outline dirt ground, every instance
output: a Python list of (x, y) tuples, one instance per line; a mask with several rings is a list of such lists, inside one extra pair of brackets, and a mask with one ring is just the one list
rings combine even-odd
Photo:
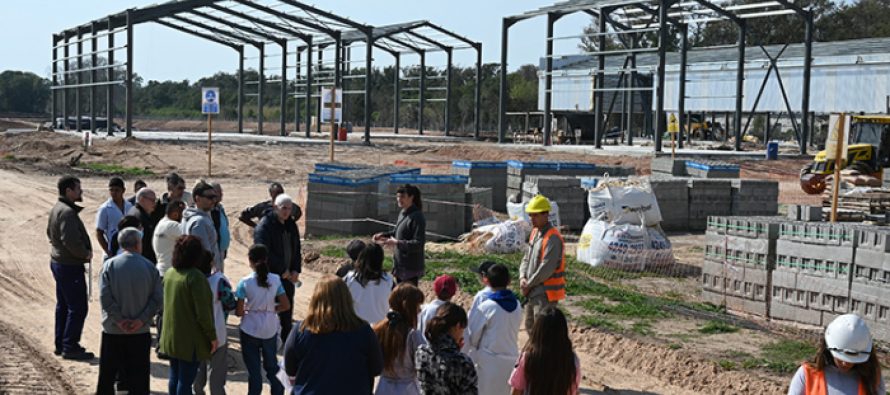
[[(81, 156), (74, 169), (69, 165), (81, 152), (79, 139), (55, 133), (38, 132), (12, 135), (0, 134), (0, 310), (0, 352), (6, 351), (0, 367), (0, 393), (88, 393), (94, 390), (98, 371), (97, 363), (69, 362), (52, 355), (53, 337), (54, 283), (49, 270), (45, 230), (47, 214), (56, 199), (55, 183), (59, 174), (76, 174), (83, 180), (85, 210), (80, 214), (89, 229), (93, 229), (97, 207), (106, 199), (107, 176), (78, 167), (86, 163), (101, 163), (148, 170), (156, 175), (143, 177), (151, 187), (163, 188), (163, 173), (176, 170), (191, 183), (206, 172), (204, 145), (189, 143), (160, 143), (135, 140), (112, 141), (96, 140), (92, 151)], [(573, 328), (573, 338), (581, 358), (585, 393), (649, 394), (782, 393), (785, 379), (723, 370), (713, 362), (687, 349), (674, 350), (658, 342), (649, 342), (586, 328)], [(266, 199), (266, 184), (273, 180), (282, 182), (295, 199), (304, 203), (306, 178), (315, 162), (327, 160), (327, 147), (308, 145), (246, 144), (216, 144), (214, 148), (213, 179), (222, 183), (230, 218), (247, 205)], [(377, 164), (407, 164), (423, 166), (427, 172), (447, 172), (452, 159), (496, 160), (511, 159), (535, 160), (539, 158), (586, 161), (633, 166), (642, 174), (649, 173), (647, 157), (594, 156), (583, 153), (552, 152), (539, 148), (503, 149), (460, 142), (443, 144), (384, 141), (372, 147), (338, 147), (339, 160)], [(252, 238), (249, 228), (233, 220), (233, 239), (226, 268), (233, 283), (248, 273), (245, 254)], [(237, 342), (237, 319), (229, 317), (229, 389), (231, 393), (246, 393), (246, 377)], [(303, 316), (313, 285), (334, 263), (321, 260), (307, 263), (302, 279), (304, 284), (296, 293), (295, 319)], [(790, 170), (800, 168), (801, 161), (778, 161), (762, 167), (759, 162), (741, 162), (743, 174), (792, 182)], [(98, 297), (93, 294), (82, 343), (91, 351), (98, 352), (101, 327)], [(668, 285), (655, 283), (661, 279), (639, 279), (639, 288), (650, 286), (653, 292), (696, 293), (697, 278), (689, 276)], [(677, 237), (678, 260), (693, 266), (699, 261), (696, 235)], [(166, 391), (167, 363), (152, 358), (152, 390), (161, 394)], [(782, 202), (793, 202), (807, 197), (789, 187), (783, 191)], [(304, 248), (309, 252), (319, 249), (324, 241), (307, 241)], [(670, 331), (693, 331), (694, 326), (674, 323)], [(93, 262), (93, 285), (98, 284), (99, 262)], [(128, 188), (136, 177), (127, 176)], [(469, 294), (458, 298), (468, 304)], [(748, 332), (739, 332), (738, 337), (750, 337)]]

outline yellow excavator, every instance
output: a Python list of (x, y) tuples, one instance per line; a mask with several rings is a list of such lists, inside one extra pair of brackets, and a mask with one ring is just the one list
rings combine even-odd
[[(855, 169), (861, 174), (873, 176), (882, 179), (884, 167), (890, 167), (890, 115), (853, 115), (851, 118), (847, 157), (841, 159), (841, 169)], [(813, 161), (801, 170), (800, 183), (802, 190), (809, 194), (821, 194), (826, 188), (826, 177), (833, 174), (835, 170), (835, 160), (827, 160), (827, 155), (824, 150), (817, 153)]]

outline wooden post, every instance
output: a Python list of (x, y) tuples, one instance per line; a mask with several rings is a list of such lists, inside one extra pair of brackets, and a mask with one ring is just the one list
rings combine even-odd
[(331, 128), (329, 160), (333, 163), (335, 155), (334, 151), (335, 137), (337, 132), (336, 129), (336, 97), (337, 89), (334, 85), (331, 90), (330, 105), (331, 112), (330, 115)]
[(212, 174), (212, 118), (212, 114), (208, 114), (208, 158), (207, 156), (208, 162), (208, 171), (207, 175), (209, 179)]
[(833, 223), (837, 223), (837, 210), (840, 186), (841, 182), (840, 177), (840, 168), (843, 152), (843, 139), (845, 135), (845, 113), (841, 113), (839, 116), (838, 121), (835, 152), (835, 164), (833, 184), (830, 221)]
[(671, 155), (671, 159), (674, 160), (675, 158), (676, 147), (675, 142), (675, 133), (669, 133), (671, 137), (671, 146), (672, 150)]

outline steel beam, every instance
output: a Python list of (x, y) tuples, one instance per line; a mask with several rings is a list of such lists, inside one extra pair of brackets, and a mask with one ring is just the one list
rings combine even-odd
[[(114, 122), (113, 123), (115, 106), (114, 101), (114, 85), (106, 85), (106, 115), (108, 127), (107, 135), (112, 135)], [(116, 81), (115, 75), (114, 61), (114, 51), (109, 51), (107, 55), (107, 60), (109, 68), (107, 70), (107, 81)], [(112, 33), (107, 36), (107, 44), (108, 48), (114, 48), (114, 34)], [(112, 18), (108, 18), (108, 27), (109, 31), (113, 30), (112, 26), (113, 24)]]
[[(98, 39), (97, 35), (98, 31), (97, 23), (93, 21), (91, 28), (91, 60), (90, 83), (95, 84), (97, 80), (98, 51)], [(97, 86), (93, 84), (90, 88), (90, 103), (89, 107), (91, 120), (90, 125), (91, 134), (96, 134), (96, 100)]]
[(507, 76), (508, 72), (507, 67), (509, 30), (512, 25), (517, 22), (511, 18), (503, 18), (502, 22), (501, 37), (501, 52), (499, 76), (499, 96), (498, 119), (498, 143), (504, 143), (507, 129), (506, 119), (508, 92)]
[(313, 48), (312, 44), (313, 40), (311, 35), (307, 41), (306, 70), (306, 86), (305, 99), (306, 121), (306, 136), (307, 138), (311, 137), (311, 132), (312, 112), (313, 108), (312, 101), (312, 92), (313, 88), (312, 84), (313, 72), (312, 74), (313, 60)]
[(542, 145), (547, 146), (552, 145), (552, 81), (553, 59), (553, 46), (554, 26), (556, 22), (561, 16), (561, 14), (553, 13), (547, 13), (546, 35), (547, 39), (546, 44), (545, 73), (544, 109), (544, 124)]
[(656, 79), (657, 79), (656, 99), (656, 127), (654, 133), (654, 141), (655, 139), (654, 152), (662, 152), (662, 135), (666, 130), (666, 123), (664, 107), (664, 94), (665, 90), (664, 86), (665, 80), (666, 56), (666, 44), (668, 40), (667, 11), (671, 3), (668, 1), (662, 0), (659, 9), (659, 15), (658, 20), (659, 28), (658, 33), (659, 37), (658, 42), (658, 67)]
[[(605, 133), (605, 120), (603, 116), (603, 105), (604, 97), (602, 89), (605, 87), (605, 73), (599, 72), (595, 75), (594, 94), (595, 99), (594, 106), (594, 113), (595, 121), (594, 125), (595, 143), (595, 148), (599, 149), (602, 148), (602, 141)], [(597, 56), (597, 70), (602, 71), (605, 67), (605, 57), (604, 53), (606, 44), (606, 37), (602, 34), (598, 36), (598, 52), (600, 52)], [(610, 11), (607, 9), (600, 9), (598, 19), (598, 33), (602, 33), (606, 31), (606, 20)]]
[(449, 48), (446, 53), (447, 53), (446, 85), (445, 109), (444, 113), (445, 119), (445, 135), (449, 137), (451, 128), (451, 109), (452, 87), (452, 72), (453, 50)]
[[(52, 87), (58, 86), (58, 50), (57, 45), (59, 41), (58, 35), (54, 34), (52, 36)], [(58, 108), (58, 95), (55, 89), (51, 89), (51, 99), (50, 103), (51, 107), (51, 128), (55, 129), (56, 116)]]
[(242, 45), (238, 50), (239, 57), (238, 80), (237, 109), (238, 117), (238, 133), (243, 133), (244, 109), (244, 98), (245, 94), (244, 89), (245, 82), (244, 63), (244, 48)]
[(264, 108), (265, 74), (265, 44), (261, 43), (258, 47), (259, 53), (259, 69), (257, 97), (258, 115), (258, 120), (257, 131), (259, 135), (263, 135), (264, 117)]
[(812, 63), (812, 46), (814, 25), (813, 16), (811, 12), (805, 12), (805, 48), (802, 93), (802, 114), (803, 124), (800, 142), (800, 155), (807, 155), (807, 143), (810, 132), (810, 124), (805, 120), (810, 110), (810, 83)]
[(366, 33), (365, 63), (364, 100), (364, 122), (365, 124), (364, 139), (365, 144), (371, 144), (371, 138), (370, 133), (371, 125), (371, 115), (373, 108), (373, 104), (371, 98), (371, 79), (373, 56), (374, 37), (372, 37), (371, 28)]
[(126, 26), (127, 43), (126, 50), (127, 55), (126, 74), (125, 85), (126, 83), (126, 116), (125, 125), (126, 135), (128, 138), (132, 137), (133, 113), (134, 106), (133, 97), (133, 76), (134, 72), (133, 63), (134, 56), (133, 49), (134, 39), (133, 41), (134, 26), (133, 22), (132, 11), (127, 11), (126, 16), (127, 23)]
[(76, 59), (77, 63), (77, 86), (75, 89), (76, 125), (76, 130), (79, 135), (82, 131), (82, 127), (81, 123), (82, 119), (82, 112), (81, 89), (80, 85), (83, 84), (83, 72), (81, 71), (83, 68), (83, 34), (80, 27), (78, 28), (77, 41), (76, 45), (77, 51), (77, 55)]
[(419, 98), (419, 112), (418, 131), (420, 135), (423, 135), (424, 127), (424, 122), (425, 118), (424, 114), (425, 98), (426, 70), (426, 51), (422, 51), (418, 54), (420, 55)]
[(747, 24), (743, 21), (738, 23), (738, 55), (737, 66), (736, 89), (736, 98), (734, 120), (734, 128), (735, 140), (734, 149), (741, 152), (741, 138), (744, 95), (744, 90), (745, 52), (746, 42)]
[(287, 41), (285, 40), (280, 45), (282, 53), (281, 55), (280, 98), (280, 119), (279, 121), (280, 125), (279, 136), (286, 136), (286, 124), (287, 102), (287, 88), (288, 84), (287, 75)]
[(481, 91), (482, 69), (482, 44), (477, 42), (475, 46), (477, 54), (476, 63), (475, 83), (474, 92), (474, 139), (479, 140), (480, 138), (481, 124)]
[(401, 71), (400, 64), (400, 54), (397, 52), (393, 52), (394, 60), (395, 64), (394, 77), (394, 133), (399, 134), (400, 108), (401, 97), (400, 90)]
[[(295, 51), (295, 91), (299, 91), (299, 82), (301, 71), (302, 62), (301, 61), (302, 48), (298, 47)], [(300, 124), (300, 98), (295, 95), (294, 99), (295, 105), (294, 109), (295, 111), (295, 132), (300, 132), (301, 127)]]
[(684, 148), (684, 129), (687, 141), (692, 130), (686, 130), (687, 121), (685, 122), (687, 117), (685, 111), (686, 83), (687, 64), (688, 42), (688, 24), (680, 24), (681, 42), (680, 55), (680, 68), (678, 96), (678, 109), (679, 139), (678, 148)]

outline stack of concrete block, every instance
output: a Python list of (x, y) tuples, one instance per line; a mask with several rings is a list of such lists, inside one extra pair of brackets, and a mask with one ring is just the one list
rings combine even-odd
[(776, 247), (776, 266), (772, 278), (771, 317), (779, 319), (820, 326), (826, 325), (837, 316), (849, 312), (850, 278), (855, 255), (857, 229), (852, 225), (787, 221), (782, 223)]
[(730, 309), (766, 317), (770, 315), (770, 283), (776, 257), (776, 244), (781, 218), (775, 217), (709, 217), (706, 235), (705, 256), (702, 271), (702, 297), (704, 301), (719, 305), (723, 305)]
[(468, 177), (468, 186), (476, 188), (490, 188), (492, 191), (492, 202), (488, 207), (500, 212), (506, 212), (507, 190), (507, 162), (487, 161), (452, 161), (452, 174), (465, 176)]
[(824, 213), (823, 207), (819, 206), (797, 205), (787, 205), (787, 218), (793, 221), (815, 222), (819, 222), (823, 221)]
[(667, 176), (657, 176), (653, 174), (649, 181), (659, 207), (662, 218), (661, 226), (664, 231), (684, 231), (688, 229), (689, 225), (689, 201), (688, 180), (683, 178), (675, 178)]
[(608, 175), (611, 178), (620, 178), (632, 176), (636, 175), (636, 170), (632, 167), (621, 166), (605, 165), (597, 165), (594, 171), (595, 175), (604, 176)]
[(653, 157), (650, 165), (652, 174), (654, 175), (658, 174), (679, 177), (687, 176), (686, 159), (675, 159), (668, 156), (662, 156), (660, 157)]
[(382, 230), (380, 226), (368, 220), (377, 216), (379, 173), (362, 170), (351, 170), (328, 173), (320, 173), (310, 174), (307, 187), (306, 228), (307, 235), (317, 236), (334, 235), (367, 235)]
[(870, 226), (859, 228), (857, 241), (855, 261), (853, 265), (850, 293), (850, 311), (859, 315), (865, 319), (874, 337), (885, 342), (890, 341), (890, 230), (882, 227)]
[(693, 178), (688, 180), (688, 229), (692, 231), (706, 231), (708, 216), (726, 216), (731, 215), (731, 202), (732, 198), (731, 193), (731, 184), (730, 180), (707, 179), (697, 179)]
[(465, 217), (465, 231), (471, 231), (474, 223), (478, 220), (483, 218), (479, 217), (486, 214), (486, 211), (492, 209), (493, 195), (493, 188), (484, 188), (472, 187), (468, 185), (466, 189), (465, 198), (465, 202), (466, 206), (464, 207)]
[(740, 169), (738, 165), (724, 162), (710, 161), (695, 159), (695, 160), (686, 160), (686, 171), (690, 176), (700, 178), (739, 178)]
[(600, 169), (595, 164), (575, 162), (525, 162), (512, 160), (507, 162), (507, 189), (505, 197), (508, 198), (514, 195), (521, 198), (523, 193), (523, 184), (528, 176), (542, 175), (557, 176), (580, 177), (601, 176), (607, 171), (612, 171), (608, 174), (633, 174), (634, 169), (625, 167), (613, 166)]
[(388, 165), (379, 166), (358, 164), (342, 162), (319, 162), (315, 164), (315, 173), (321, 173), (334, 172), (354, 170), (371, 169), (387, 174), (420, 174), (422, 169), (418, 168)]
[(756, 180), (732, 179), (731, 200), (731, 213), (735, 216), (773, 216), (778, 214), (778, 204), (779, 186), (777, 181), (763, 180)]
[[(401, 185), (410, 184), (417, 186), (421, 191), (423, 206), (423, 212), (426, 220), (427, 240), (436, 241), (457, 238), (466, 231), (465, 217), (467, 177), (456, 175), (408, 175), (400, 174), (389, 176), (388, 180), (389, 196), (394, 196)], [(399, 210), (393, 197), (388, 221), (393, 222), (397, 219)]]
[(581, 179), (573, 176), (528, 176), (523, 185), (523, 200), (528, 201), (535, 195), (540, 194), (557, 203), (559, 208), (560, 224), (574, 231), (580, 231), (585, 225), (585, 212), (587, 212), (587, 191), (581, 188)]

